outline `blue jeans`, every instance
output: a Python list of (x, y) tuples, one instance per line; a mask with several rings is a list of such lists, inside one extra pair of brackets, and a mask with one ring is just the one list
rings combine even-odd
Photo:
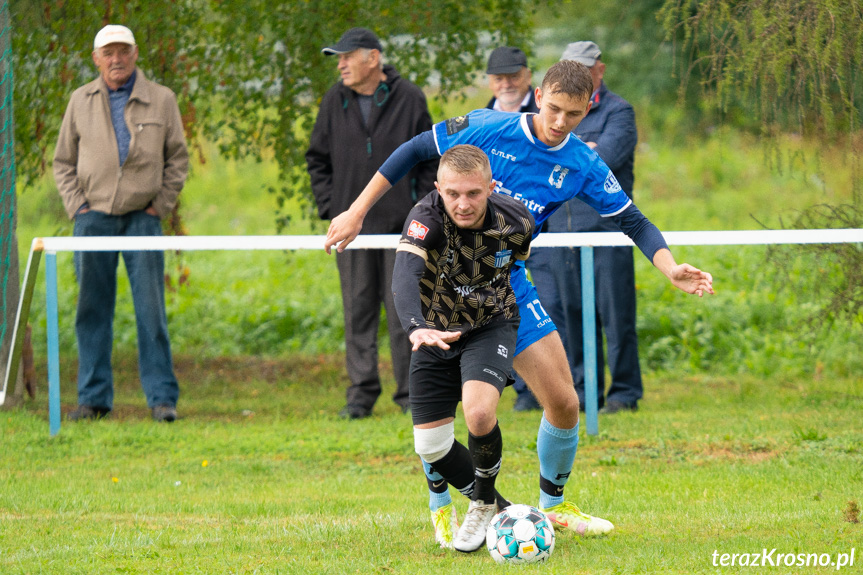
[[(600, 247), (594, 249), (594, 264), (596, 303), (596, 325), (598, 396), (600, 408), (607, 400), (614, 400), (633, 405), (644, 395), (638, 355), (633, 250), (629, 247)], [(584, 380), (581, 278), (580, 248), (535, 248), (526, 263), (543, 306), (556, 325), (566, 351), (574, 383), (581, 405), (584, 406)], [(606, 395), (604, 388), (604, 374), (603, 329), (606, 337), (609, 369), (612, 381)], [(518, 378), (514, 387), (517, 393), (530, 393), (523, 381)]]
[[(75, 269), (80, 289), (76, 319), (76, 331), (79, 351), (78, 404), (111, 410), (113, 406), (113, 379), (111, 363), (119, 252), (74, 252)], [(175, 406), (179, 395), (178, 383), (173, 369), (164, 300), (164, 253), (159, 251), (127, 251), (122, 253), (128, 274), (134, 305), (137, 326), (140, 381), (150, 408), (160, 405)], [(91, 210), (75, 217), (74, 236), (161, 236), (161, 220), (142, 211), (115, 216)]]

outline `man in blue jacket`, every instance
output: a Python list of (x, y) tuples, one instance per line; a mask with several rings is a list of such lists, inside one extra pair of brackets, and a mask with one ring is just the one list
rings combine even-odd
[[(631, 247), (599, 247), (594, 249), (594, 270), (596, 285), (596, 324), (598, 395), (602, 414), (636, 410), (643, 391), (638, 352), (633, 252)], [(628, 102), (608, 89), (603, 79), (605, 68), (599, 47), (591, 41), (569, 43), (560, 60), (573, 60), (588, 66), (594, 83), (590, 111), (573, 132), (592, 148), (609, 167), (626, 193), (631, 199), (634, 183), (633, 166), (637, 135), (634, 110)], [(580, 248), (536, 248), (527, 263), (544, 307), (558, 327), (566, 350), (581, 408), (585, 406)], [(547, 220), (544, 232), (602, 232), (621, 231), (612, 219), (600, 217), (596, 211), (577, 198), (569, 201)], [(604, 388), (603, 328), (605, 332), (611, 384), (606, 394)]]
[[(526, 56), (522, 50), (509, 46), (502, 46), (497, 48), (490, 54), (486, 71), (493, 96), (485, 108), (509, 112), (526, 112), (535, 113), (539, 112), (531, 83), (532, 74), (528, 66)], [(541, 410), (541, 406), (522, 378), (517, 373), (513, 387), (518, 397), (513, 408), (517, 411)]]

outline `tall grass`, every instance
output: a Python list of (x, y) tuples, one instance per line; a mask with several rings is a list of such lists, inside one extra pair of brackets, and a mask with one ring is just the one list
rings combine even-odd
[[(860, 343), (863, 330), (861, 318), (813, 330), (807, 320), (819, 304), (778, 281), (766, 258), (766, 247), (675, 247), (676, 257), (714, 273), (717, 295), (700, 300), (675, 291), (642, 255), (636, 255), (640, 342), (643, 365), (650, 372), (676, 371), (766, 375), (789, 373), (822, 377), (851, 375), (863, 371)], [(649, 126), (642, 126), (636, 162), (636, 203), (663, 231), (777, 228), (816, 202), (851, 202), (853, 171), (840, 149), (818, 149), (820, 143), (791, 138), (771, 141), (768, 147), (738, 132), (720, 130), (682, 145), (669, 143)], [(199, 252), (168, 256), (172, 282), (167, 296), (170, 327), (175, 353), (211, 357), (252, 354), (276, 358), (293, 352), (320, 353), (343, 349), (342, 310), (334, 259), (322, 252)], [(181, 195), (186, 232), (193, 235), (275, 234), (273, 197), (265, 191), (277, 178), (274, 162), (227, 162), (206, 148)], [(72, 234), (51, 180), (47, 179), (19, 196), (19, 234), (23, 258), (33, 236)], [(75, 354), (73, 322), (76, 290), (70, 254), (59, 254), (61, 353)], [(134, 349), (136, 335), (127, 281), (121, 272), (116, 321), (116, 348), (127, 351)], [(37, 352), (44, 353), (44, 298), (41, 281), (33, 311)], [(817, 273), (833, 273), (800, 253), (796, 266), (800, 284), (817, 280)], [(477, 92), (466, 102), (432, 106), (439, 118), (485, 102), (483, 92)], [(295, 216), (287, 233), (323, 233), (322, 223)], [(178, 284), (187, 269), (188, 281)]]

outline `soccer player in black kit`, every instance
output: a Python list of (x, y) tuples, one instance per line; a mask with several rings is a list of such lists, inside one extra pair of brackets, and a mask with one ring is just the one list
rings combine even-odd
[[(397, 251), (393, 280), (394, 301), (400, 320), (413, 346), (409, 383), (416, 453), (444, 479), (439, 487), (446, 489), (447, 482), (472, 500), (461, 527), (453, 534), (455, 512), (449, 525), (436, 525), (436, 537), (441, 545), (469, 553), (482, 547), (487, 527), (502, 500), (495, 490), (495, 480), (501, 465), (502, 439), (496, 416), (497, 404), (510, 377), (520, 315), (510, 280), (510, 269), (515, 261), (527, 259), (535, 223), (524, 203), (495, 192), (489, 160), (483, 151), (473, 145), (457, 145), (442, 155), (436, 184), (437, 192), (427, 195), (408, 215)], [(454, 438), (454, 421), (457, 405), (461, 399), (469, 435), (467, 448)]]

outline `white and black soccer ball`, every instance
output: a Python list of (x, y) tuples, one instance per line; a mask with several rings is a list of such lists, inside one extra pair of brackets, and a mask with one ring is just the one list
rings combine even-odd
[(532, 506), (521, 504), (515, 504), (506, 508), (494, 516), (487, 530), (486, 543), (488, 550), (496, 562), (503, 564), (522, 564), (538, 562), (546, 560), (554, 550), (555, 536), (552, 523), (543, 512)]

